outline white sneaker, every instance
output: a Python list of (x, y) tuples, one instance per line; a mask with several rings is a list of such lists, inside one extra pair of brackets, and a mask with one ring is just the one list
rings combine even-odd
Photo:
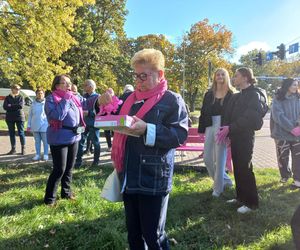
[(217, 198), (221, 195), (215, 191), (213, 191), (212, 196)]
[(252, 211), (252, 209), (244, 205), (242, 206), (236, 210), (238, 211), (236, 212), (243, 214), (248, 213)]
[(229, 199), (231, 200), (227, 200), (226, 203), (233, 204), (237, 203), (238, 202), (237, 199)]
[(300, 187), (300, 181), (294, 180), (293, 184), (298, 187)]
[(41, 160), (40, 159), (40, 156), (39, 155), (35, 155), (32, 159), (32, 160), (37, 161)]
[(48, 155), (44, 155), (43, 158), (44, 161), (48, 161), (49, 158)]

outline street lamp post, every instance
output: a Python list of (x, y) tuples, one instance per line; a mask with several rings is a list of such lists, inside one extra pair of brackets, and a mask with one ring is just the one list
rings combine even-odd
[(185, 40), (183, 43), (183, 66), (182, 64), (183, 70), (183, 74), (182, 78), (183, 76), (182, 82), (183, 80), (182, 89), (182, 96), (185, 101), (185, 55), (186, 57), (185, 52)]

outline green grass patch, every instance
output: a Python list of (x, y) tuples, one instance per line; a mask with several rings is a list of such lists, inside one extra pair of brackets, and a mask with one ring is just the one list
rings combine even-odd
[[(123, 203), (109, 203), (98, 196), (103, 183), (112, 170), (111, 166), (75, 170), (73, 178), (73, 189), (77, 197), (77, 201), (58, 200), (58, 207), (52, 208), (43, 205), (43, 198), (46, 182), (51, 169), (50, 164), (37, 163), (32, 165), (24, 165), (12, 164), (8, 165), (0, 164), (0, 249), (118, 249), (127, 249), (126, 232), (123, 207)], [(175, 171), (174, 180), (174, 187), (170, 197), (167, 223), (166, 227), (169, 237), (175, 239), (177, 243), (172, 245), (172, 249), (248, 249), (295, 249), (291, 238), (290, 219), (296, 207), (300, 203), (299, 190), (290, 190), (288, 185), (280, 185), (278, 170), (274, 169), (266, 169), (256, 170), (256, 174), (260, 199), (260, 208), (256, 211), (247, 215), (240, 215), (236, 213), (237, 206), (226, 204), (224, 200), (234, 198), (234, 189), (226, 190), (224, 196), (218, 199), (212, 198), (211, 193), (212, 180), (205, 174), (187, 169), (183, 171)]]
[[(6, 125), (5, 119), (0, 119), (0, 130), (8, 130), (7, 123)], [(25, 121), (24, 127), (25, 131), (27, 127), (27, 121)], [(17, 130), (17, 126), (15, 129)]]
[(0, 119), (0, 130), (8, 130), (7, 125), (4, 119)]

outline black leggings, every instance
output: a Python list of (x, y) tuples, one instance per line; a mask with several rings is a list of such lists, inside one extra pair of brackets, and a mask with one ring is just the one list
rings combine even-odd
[(56, 199), (56, 193), (58, 186), (59, 182), (61, 182), (61, 198), (67, 198), (71, 196), (71, 189), (70, 185), (72, 180), (72, 171), (75, 161), (77, 153), (78, 147), (78, 142), (72, 143), (74, 144), (66, 145), (50, 146), (53, 162), (53, 169), (48, 179), (44, 201), (47, 204), (54, 203)]

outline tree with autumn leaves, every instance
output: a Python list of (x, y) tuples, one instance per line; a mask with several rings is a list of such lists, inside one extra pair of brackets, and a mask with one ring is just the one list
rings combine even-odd
[[(231, 65), (227, 60), (233, 52), (232, 43), (232, 33), (220, 24), (210, 24), (207, 18), (191, 26), (190, 30), (183, 35), (181, 43), (176, 45), (172, 43), (163, 35), (150, 34), (134, 38), (127, 38), (124, 29), (124, 24), (127, 13), (124, 0), (63, 0), (57, 1), (35, 0), (9, 0), (0, 2), (0, 87), (8, 87), (9, 83), (16, 83), (34, 89), (39, 85), (49, 90), (54, 75), (64, 73), (70, 74), (76, 83), (81, 84), (86, 78), (93, 78), (98, 83), (98, 91), (102, 92), (108, 87), (113, 87), (119, 94), (126, 84), (134, 84), (130, 64), (130, 60), (134, 53), (143, 48), (155, 48), (161, 50), (166, 58), (166, 74), (170, 89), (176, 92), (181, 92), (192, 111), (200, 106), (200, 102), (209, 85), (208, 76), (209, 72), (208, 61), (213, 67), (213, 71), (219, 67), (225, 67), (230, 71), (238, 65)], [(243, 65), (254, 67), (255, 73), (271, 72), (270, 75), (277, 74), (292, 76), (299, 73), (299, 63), (275, 61), (261, 67), (256, 66), (249, 57), (241, 58)]]
[[(179, 92), (182, 86), (182, 45), (177, 48), (162, 35), (155, 35), (151, 34), (139, 37), (135, 39), (126, 38), (123, 28), (126, 14), (125, 1), (119, 0), (114, 1), (108, 0), (72, 0), (50, 1), (9, 0), (3, 2), (0, 6), (0, 22), (1, 42), (0, 55), (2, 59), (0, 65), (1, 74), (11, 82), (27, 85), (34, 89), (39, 86), (49, 89), (54, 75), (62, 73), (70, 73), (76, 83), (81, 83), (87, 78), (94, 78), (102, 91), (109, 86), (121, 90), (124, 85), (133, 82), (130, 69), (130, 59), (135, 52), (143, 48), (155, 48), (161, 50), (166, 55), (166, 71), (171, 90)], [(185, 59), (188, 103), (193, 103), (197, 96), (207, 84), (205, 76), (207, 72), (206, 64), (208, 59), (217, 65), (226, 63), (218, 58), (224, 51), (230, 51), (230, 42), (229, 32), (219, 25), (209, 25), (207, 19), (194, 25), (184, 40), (186, 55)]]
[(194, 24), (188, 32), (183, 36), (183, 40), (177, 50), (177, 60), (179, 63), (177, 71), (177, 75), (183, 75), (178, 80), (186, 100), (190, 107), (190, 111), (194, 111), (199, 96), (203, 96), (209, 86), (208, 75), (208, 62), (210, 61), (215, 68), (222, 67), (227, 68), (230, 72), (231, 66), (223, 57), (230, 54), (234, 51), (231, 46), (232, 40), (232, 33), (223, 26), (219, 24), (214, 24), (210, 25), (208, 19), (204, 19), (204, 20)]
[(26, 81), (34, 89), (38, 86), (42, 86), (49, 89), (49, 87), (55, 74), (64, 73), (69, 72), (72, 68), (64, 62), (61, 58), (62, 53), (68, 50), (72, 45), (76, 44), (76, 40), (71, 34), (74, 27), (74, 21), (77, 8), (87, 3), (93, 3), (93, 0), (62, 0), (58, 1), (38, 0), (9, 0), (7, 1), (1, 1), (0, 6), (0, 69), (9, 80), (13, 83), (17, 83), (21, 85)]

